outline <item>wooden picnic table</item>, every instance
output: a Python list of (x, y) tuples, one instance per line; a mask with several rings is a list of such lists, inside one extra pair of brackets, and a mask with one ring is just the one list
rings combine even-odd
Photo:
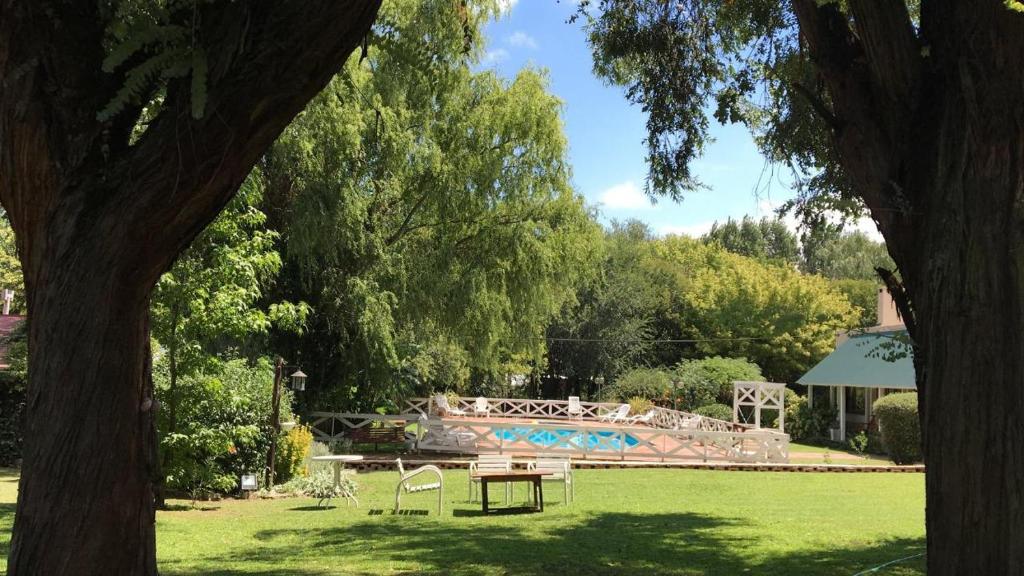
[[(473, 474), (472, 478), (480, 480), (482, 497), (482, 507), (484, 514), (519, 512), (543, 512), (543, 493), (542, 480), (544, 476), (550, 476), (553, 472), (537, 471), (513, 471), (509, 472), (488, 472)], [(490, 509), (488, 499), (488, 484), (494, 482), (523, 482), (532, 483), (534, 507), (518, 507)]]

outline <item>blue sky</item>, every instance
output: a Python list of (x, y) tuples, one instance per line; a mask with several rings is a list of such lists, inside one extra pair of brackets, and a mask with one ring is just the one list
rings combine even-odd
[(688, 194), (679, 204), (664, 199), (653, 205), (642, 195), (647, 170), (644, 158), (645, 116), (638, 107), (629, 105), (621, 88), (606, 85), (592, 74), (592, 58), (580, 25), (565, 22), (577, 5), (570, 0), (502, 0), (506, 8), (504, 18), (487, 25), (487, 53), (481, 66), (510, 78), (527, 65), (549, 71), (550, 90), (564, 101), (564, 119), (576, 189), (593, 205), (600, 205), (602, 220), (636, 218), (648, 223), (659, 234), (684, 233), (696, 236), (706, 231), (714, 221), (733, 217), (770, 215), (770, 210), (792, 196), (784, 168), (768, 169), (748, 132), (742, 125), (721, 126), (713, 121), (711, 132), (715, 142), (707, 147), (705, 155), (693, 165), (694, 173), (709, 189)]

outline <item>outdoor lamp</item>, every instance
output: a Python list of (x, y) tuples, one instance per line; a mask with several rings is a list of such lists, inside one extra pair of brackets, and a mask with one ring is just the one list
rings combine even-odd
[(304, 391), (307, 375), (300, 370), (302, 369), (297, 369), (291, 376), (291, 386), (293, 390), (298, 391)]

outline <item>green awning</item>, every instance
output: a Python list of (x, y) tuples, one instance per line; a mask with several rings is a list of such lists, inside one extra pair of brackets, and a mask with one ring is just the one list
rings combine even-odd
[(838, 386), (905, 389), (916, 390), (912, 352), (905, 343), (906, 331), (901, 332), (867, 333), (853, 336), (841, 344), (828, 356), (797, 380), (798, 384), (820, 386)]

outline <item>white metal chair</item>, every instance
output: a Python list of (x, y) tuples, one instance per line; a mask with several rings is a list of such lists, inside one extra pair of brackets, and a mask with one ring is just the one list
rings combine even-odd
[(607, 422), (614, 423), (625, 420), (628, 414), (630, 408), (628, 404), (621, 404), (618, 408), (600, 416), (599, 420), (602, 422)]
[(641, 415), (630, 417), (625, 419), (625, 422), (630, 425), (641, 424), (649, 424), (656, 414), (656, 410), (652, 409)]
[(435, 403), (437, 406), (441, 415), (460, 416), (466, 416), (466, 412), (461, 409), (451, 407), (444, 395), (439, 394), (435, 396)]
[[(400, 480), (395, 493), (395, 502), (394, 513), (400, 512), (400, 498), (403, 491), (408, 494), (430, 491), (438, 491), (438, 515), (442, 514), (443, 508), (443, 479), (441, 470), (437, 467), (432, 465), (426, 465), (407, 472), (404, 469), (401, 458), (395, 460), (400, 476)], [(437, 481), (433, 482), (417, 484), (412, 484), (408, 481), (425, 473), (430, 473), (436, 475)]]
[(542, 454), (537, 456), (536, 461), (528, 463), (527, 469), (531, 471), (544, 472), (550, 474), (542, 477), (542, 481), (558, 481), (563, 483), (564, 498), (565, 504), (570, 504), (575, 499), (574, 490), (574, 482), (571, 463), (571, 459), (567, 456), (555, 455), (544, 455)]
[(473, 408), (474, 416), (478, 416), (482, 415), (485, 417), (489, 417), (491, 407), (486, 397), (478, 397), (475, 401)]
[[(475, 501), (475, 497), (480, 495), (478, 492), (479, 479), (474, 477), (474, 473), (500, 473), (511, 472), (512, 468), (512, 463), (511, 456), (494, 454), (480, 454), (475, 462), (471, 460), (469, 470), (469, 496), (470, 502)], [(511, 494), (511, 483), (505, 482), (505, 504), (509, 502)]]
[(569, 396), (567, 412), (570, 418), (582, 419), (583, 415), (583, 409), (580, 402), (580, 398), (577, 396)]

